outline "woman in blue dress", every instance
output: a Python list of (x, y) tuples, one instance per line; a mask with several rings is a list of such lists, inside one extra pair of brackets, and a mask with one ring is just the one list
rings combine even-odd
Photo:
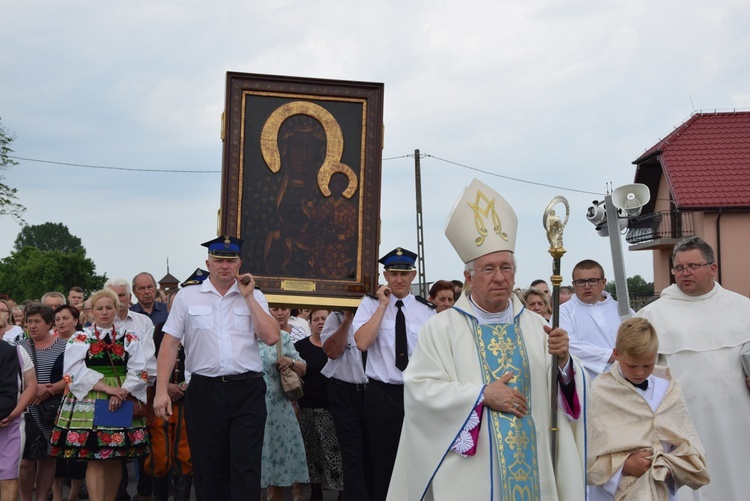
[(269, 346), (259, 341), (260, 352), (263, 364), (264, 376), (267, 386), (266, 397), (267, 417), (263, 441), (261, 487), (266, 488), (268, 501), (283, 500), (283, 487), (293, 485), (293, 501), (302, 501), (302, 488), (300, 484), (309, 482), (307, 463), (303, 439), (292, 402), (286, 397), (281, 384), (280, 369), (290, 368), (300, 375), (305, 375), (306, 363), (298, 354), (290, 337), (288, 321), (291, 311), (286, 308), (271, 308), (272, 314), (280, 324), (281, 331), (282, 355), (278, 358), (276, 346)]

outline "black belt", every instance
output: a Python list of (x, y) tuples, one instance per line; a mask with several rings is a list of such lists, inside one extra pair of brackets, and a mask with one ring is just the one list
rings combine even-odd
[(340, 386), (342, 386), (358, 392), (366, 391), (367, 383), (352, 383), (344, 381), (334, 378), (330, 378), (330, 381)]
[(371, 378), (367, 381), (369, 385), (379, 387), (387, 391), (398, 391), (403, 392), (403, 388), (404, 388), (403, 384), (397, 384), (385, 383), (381, 381)]
[(218, 376), (211, 377), (198, 374), (192, 374), (192, 377), (202, 379), (207, 381), (220, 382), (234, 382), (263, 377), (263, 372), (248, 371), (248, 372), (242, 374), (238, 374)]

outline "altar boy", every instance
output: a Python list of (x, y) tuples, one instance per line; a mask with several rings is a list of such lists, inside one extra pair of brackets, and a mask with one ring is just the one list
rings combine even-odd
[(695, 490), (709, 482), (704, 450), (688, 412), (680, 387), (672, 378), (669, 368), (655, 365), (658, 348), (658, 339), (655, 329), (645, 318), (630, 318), (619, 326), (614, 353), (615, 361), (609, 372), (605, 372), (595, 379), (592, 386), (588, 423), (588, 473), (589, 499), (593, 501), (629, 499), (648, 500), (676, 500), (676, 490), (684, 484)]

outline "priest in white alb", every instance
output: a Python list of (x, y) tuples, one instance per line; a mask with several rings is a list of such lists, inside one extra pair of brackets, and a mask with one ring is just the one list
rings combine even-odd
[[(527, 310), (513, 293), (516, 272), (515, 249), (517, 218), (509, 204), (492, 189), (475, 179), (464, 191), (453, 208), (446, 226), (446, 235), (466, 266), (464, 275), (471, 292), (462, 296), (454, 307), (427, 320), (404, 376), (405, 417), (397, 459), (388, 494), (388, 500), (560, 500), (579, 501), (585, 499), (585, 444), (584, 401), (585, 371), (568, 353), (568, 334), (560, 328), (552, 330), (540, 316)], [(550, 448), (550, 385), (551, 355), (557, 355), (560, 370), (557, 412), (557, 471), (555, 475)]]
[(722, 501), (750, 499), (748, 478), (747, 455), (750, 450), (750, 393), (741, 361), (741, 352), (750, 349), (750, 299), (724, 288), (715, 281), (718, 267), (713, 250), (705, 241), (696, 236), (686, 238), (674, 247), (672, 255), (672, 271), (676, 283), (663, 290), (659, 299), (640, 310), (636, 315), (648, 319), (660, 335), (659, 364), (668, 366), (674, 378), (680, 383), (688, 410), (705, 449), (712, 483), (694, 491), (684, 487), (677, 492), (680, 500)]

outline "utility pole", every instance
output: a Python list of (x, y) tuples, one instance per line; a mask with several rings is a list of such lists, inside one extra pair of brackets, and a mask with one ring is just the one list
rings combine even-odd
[(425, 270), (425, 260), (422, 211), (421, 184), (420, 157), (421, 158), (419, 149), (415, 149), (414, 155), (415, 161), (416, 204), (417, 226), (417, 241), (418, 267), (419, 293), (422, 297), (427, 298), (427, 286)]

